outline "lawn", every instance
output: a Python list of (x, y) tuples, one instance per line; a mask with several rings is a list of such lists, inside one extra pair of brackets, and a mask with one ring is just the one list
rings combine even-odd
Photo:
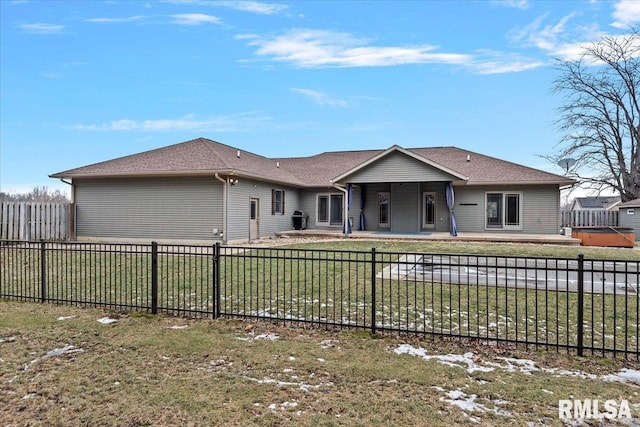
[[(307, 242), (274, 248), (228, 249), (220, 264), (220, 312), (227, 316), (257, 317), (301, 321), (324, 325), (335, 324), (409, 332), (461, 336), (531, 343), (547, 343), (551, 346), (577, 345), (578, 311), (584, 316), (584, 345), (588, 347), (636, 351), (640, 348), (638, 322), (640, 307), (637, 294), (587, 295), (582, 311), (578, 310), (576, 293), (548, 291), (543, 283), (538, 291), (494, 286), (475, 286), (424, 279), (418, 281), (384, 276), (385, 269), (397, 262), (401, 254), (413, 252), (487, 255), (494, 256), (538, 256), (576, 258), (580, 252), (591, 258), (620, 260), (639, 255), (638, 250), (568, 247), (555, 245), (485, 244), (462, 242), (370, 242), (352, 239), (337, 241)], [(148, 311), (152, 303), (150, 280), (150, 256), (136, 253), (136, 247), (103, 245), (77, 247), (72, 245), (63, 251), (46, 251), (47, 301), (106, 307), (112, 309)], [(210, 248), (188, 248), (172, 246), (162, 248), (158, 261), (157, 307), (160, 312), (187, 316), (200, 315), (210, 318), (217, 298), (212, 282), (215, 273)], [(15, 251), (8, 249), (0, 254), (3, 268), (0, 295), (19, 295), (39, 301), (41, 293), (40, 251), (37, 246), (32, 251)], [(380, 256), (373, 275), (370, 265), (372, 245)], [(375, 310), (371, 282), (375, 275), (376, 279)]]
[(327, 330), (323, 328), (225, 319), (195, 319), (87, 309), (66, 306), (1, 301), (0, 306), (0, 416), (5, 426), (69, 426), (254, 425), (258, 426), (315, 425), (473, 425), (490, 426), (513, 425), (567, 425), (559, 417), (559, 399), (587, 399), (610, 400), (621, 409), (626, 402), (635, 421), (623, 420), (627, 424), (637, 422), (640, 414), (640, 374), (637, 362), (600, 358), (582, 358), (549, 352), (528, 352), (500, 344), (490, 345), (474, 342), (399, 335), (370, 336), (364, 332)]

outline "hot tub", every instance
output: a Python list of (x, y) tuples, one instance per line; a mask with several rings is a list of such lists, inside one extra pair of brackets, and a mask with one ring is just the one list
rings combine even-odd
[(572, 229), (572, 237), (580, 239), (583, 246), (623, 247), (634, 247), (635, 243), (635, 236), (633, 228), (625, 227), (578, 227)]

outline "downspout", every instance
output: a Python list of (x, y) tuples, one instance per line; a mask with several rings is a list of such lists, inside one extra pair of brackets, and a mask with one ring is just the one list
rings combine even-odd
[(60, 181), (70, 186), (71, 188), (70, 200), (70, 204), (73, 210), (73, 211), (68, 213), (71, 218), (71, 224), (68, 224), (67, 228), (68, 240), (76, 240), (77, 232), (76, 210), (75, 199), (75, 186), (72, 181), (65, 181), (64, 178), (60, 178)]
[(348, 238), (348, 232), (347, 234), (348, 226), (348, 220), (349, 216), (348, 207), (348, 193), (346, 187), (342, 186), (338, 184), (332, 183), (332, 186), (336, 189), (340, 190), (344, 194), (343, 201), (343, 234)]
[(218, 173), (215, 173), (215, 178), (223, 184), (223, 207), (222, 211), (223, 215), (222, 222), (222, 243), (226, 245), (227, 233), (227, 224), (228, 192), (228, 184), (226, 180), (220, 177)]

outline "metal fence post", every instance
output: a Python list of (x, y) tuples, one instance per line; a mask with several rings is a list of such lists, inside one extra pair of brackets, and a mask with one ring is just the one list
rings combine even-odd
[(374, 246), (371, 250), (371, 333), (374, 334), (376, 333), (376, 249)]
[(152, 248), (151, 257), (151, 308), (152, 314), (157, 314), (158, 308), (158, 244), (155, 240), (151, 244), (151, 250)]
[(578, 356), (583, 356), (584, 344), (583, 336), (584, 310), (584, 255), (579, 253), (578, 258), (578, 284), (577, 321), (577, 352)]
[(46, 242), (42, 239), (40, 246), (40, 267), (41, 281), (40, 286), (41, 290), (41, 303), (45, 303), (47, 299), (47, 277), (46, 254)]
[(213, 315), (214, 319), (220, 317), (220, 305), (221, 301), (220, 290), (220, 258), (221, 244), (220, 242), (216, 242), (214, 249), (213, 265), (214, 271), (213, 277), (214, 279), (214, 300)]

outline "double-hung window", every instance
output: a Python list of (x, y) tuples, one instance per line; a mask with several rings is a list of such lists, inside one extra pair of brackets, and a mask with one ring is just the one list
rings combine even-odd
[(284, 215), (285, 211), (285, 194), (284, 190), (280, 190), (272, 189), (272, 215)]
[(517, 192), (488, 192), (486, 195), (486, 228), (491, 229), (509, 229), (518, 230), (522, 229), (522, 194)]

